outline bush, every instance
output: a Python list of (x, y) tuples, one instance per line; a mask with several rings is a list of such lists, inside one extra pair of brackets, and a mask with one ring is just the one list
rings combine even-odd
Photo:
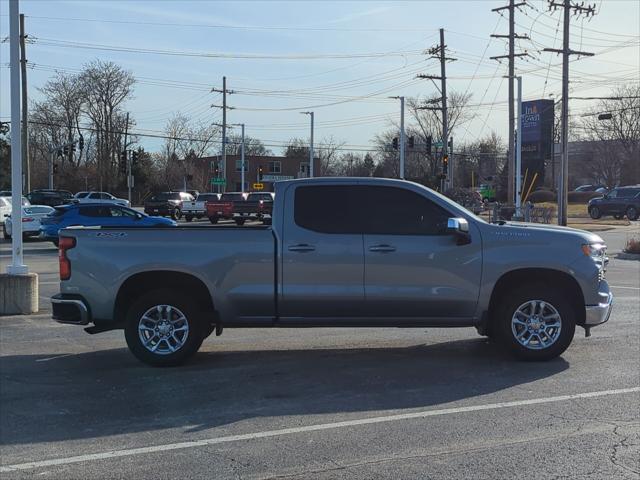
[(602, 197), (603, 194), (596, 192), (577, 192), (573, 191), (568, 193), (568, 203), (577, 204), (585, 204), (593, 198)]
[(632, 238), (628, 240), (627, 241), (624, 250), (625, 253), (640, 254), (640, 239), (636, 238)]
[(554, 202), (556, 201), (556, 193), (548, 190), (539, 190), (531, 193), (527, 199), (527, 200), (535, 204), (537, 203)]
[[(568, 203), (573, 204), (586, 204), (593, 198), (601, 197), (603, 194), (596, 192), (578, 192), (572, 191), (568, 193)], [(540, 203), (555, 202), (557, 201), (557, 197), (556, 193), (548, 190), (539, 190), (530, 194), (527, 200), (535, 204)]]

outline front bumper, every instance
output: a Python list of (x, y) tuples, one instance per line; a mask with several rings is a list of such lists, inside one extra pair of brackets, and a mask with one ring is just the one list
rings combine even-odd
[(611, 314), (613, 299), (613, 294), (607, 290), (606, 292), (598, 292), (602, 299), (597, 305), (587, 305), (585, 308), (585, 326), (594, 326), (602, 324), (608, 321)]
[(84, 300), (78, 296), (71, 296), (63, 294), (56, 294), (51, 298), (53, 314), (53, 319), (59, 323), (79, 325), (86, 325), (90, 323), (91, 317), (89, 308)]

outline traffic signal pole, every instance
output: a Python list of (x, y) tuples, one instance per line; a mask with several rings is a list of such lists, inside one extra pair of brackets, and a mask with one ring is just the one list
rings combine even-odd
[(245, 125), (243, 122), (241, 125), (241, 139), (242, 137), (241, 144), (241, 192), (244, 193), (245, 191), (245, 171), (246, 167), (245, 162)]

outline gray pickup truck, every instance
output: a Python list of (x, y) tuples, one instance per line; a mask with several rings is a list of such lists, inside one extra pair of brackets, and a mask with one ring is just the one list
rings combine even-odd
[(490, 224), (443, 196), (418, 184), (390, 179), (320, 178), (277, 182), (272, 226), (161, 228), (69, 228), (60, 233), (61, 292), (52, 298), (55, 321), (86, 326), (89, 334), (122, 328), (129, 348), (138, 359), (153, 365), (176, 365), (194, 354), (208, 335), (234, 327), (475, 327), (480, 334), (494, 338), (521, 360), (548, 360), (561, 354), (571, 344), (576, 325), (588, 330), (608, 320), (613, 299), (604, 276), (607, 262), (606, 248), (601, 237), (585, 231), (542, 225), (515, 223)]

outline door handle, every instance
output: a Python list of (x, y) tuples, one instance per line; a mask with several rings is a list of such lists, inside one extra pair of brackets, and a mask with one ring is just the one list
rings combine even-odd
[(386, 253), (395, 252), (396, 250), (395, 246), (385, 244), (382, 244), (378, 245), (374, 245), (369, 247), (369, 251), (372, 252)]
[(313, 245), (305, 244), (298, 244), (294, 245), (290, 245), (288, 248), (289, 251), (294, 252), (310, 252), (315, 250), (315, 248)]

